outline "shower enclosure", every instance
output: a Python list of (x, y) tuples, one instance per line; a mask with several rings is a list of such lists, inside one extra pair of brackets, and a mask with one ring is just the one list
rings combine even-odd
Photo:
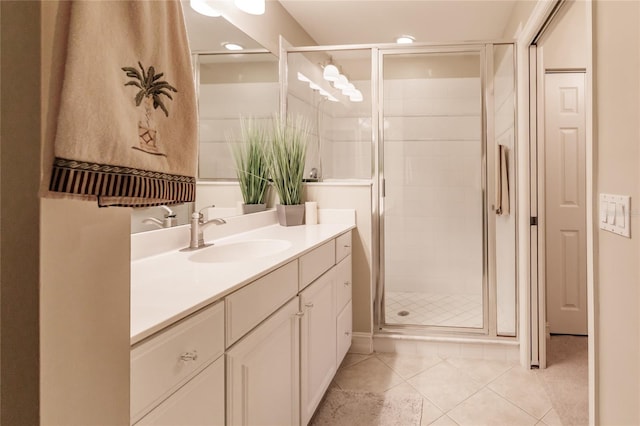
[[(307, 164), (308, 172), (318, 171), (319, 180), (369, 179), (372, 184), (373, 250), (374, 330), (379, 333), (422, 334), (464, 334), (496, 338), (516, 336), (516, 232), (515, 209), (515, 77), (514, 48), (513, 44), (484, 44), (400, 46), (340, 46), (286, 49), (284, 62), (286, 80), (281, 97), (286, 100), (286, 112), (305, 115), (313, 125), (313, 139)], [(344, 79), (338, 80), (335, 74), (323, 72), (329, 64), (335, 65)]]

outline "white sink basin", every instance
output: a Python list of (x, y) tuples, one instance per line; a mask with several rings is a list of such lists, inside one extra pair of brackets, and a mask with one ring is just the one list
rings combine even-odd
[(292, 246), (291, 242), (284, 240), (268, 239), (262, 240), (251, 240), (227, 243), (216, 244), (210, 247), (201, 249), (201, 250), (191, 255), (188, 259), (193, 262), (202, 263), (217, 263), (240, 262), (269, 256), (286, 250)]

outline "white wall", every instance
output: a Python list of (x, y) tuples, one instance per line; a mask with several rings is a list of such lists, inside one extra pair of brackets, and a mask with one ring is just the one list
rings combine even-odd
[(640, 425), (640, 261), (640, 210), (639, 206), (640, 192), (640, 3), (621, 1), (596, 1), (593, 8), (595, 85), (594, 104), (594, 142), (596, 146), (597, 192), (632, 195), (631, 240), (598, 229), (596, 251), (596, 347), (597, 389), (599, 418), (596, 423), (606, 425)]
[(564, 4), (545, 33), (539, 44), (543, 48), (544, 62), (545, 69), (584, 69), (587, 67), (588, 55), (587, 41), (588, 41), (586, 10), (588, 3), (584, 1), (569, 0)]
[(372, 332), (373, 282), (372, 274), (373, 248), (372, 234), (371, 185), (364, 183), (318, 183), (305, 185), (305, 200), (317, 202), (320, 208), (356, 209), (356, 229), (353, 233), (352, 243), (353, 287), (353, 331), (357, 333), (364, 333), (368, 334)]

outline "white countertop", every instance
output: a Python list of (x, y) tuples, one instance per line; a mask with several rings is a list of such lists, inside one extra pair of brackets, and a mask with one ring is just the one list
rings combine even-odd
[(209, 263), (197, 263), (188, 258), (206, 248), (190, 252), (181, 252), (177, 250), (140, 259), (131, 262), (131, 341), (132, 345), (196, 311), (210, 304), (265, 274), (283, 265), (329, 240), (355, 227), (351, 224), (325, 224), (284, 227), (274, 224), (213, 241), (218, 245), (247, 240), (285, 240), (291, 243), (290, 247), (278, 253), (241, 262)]

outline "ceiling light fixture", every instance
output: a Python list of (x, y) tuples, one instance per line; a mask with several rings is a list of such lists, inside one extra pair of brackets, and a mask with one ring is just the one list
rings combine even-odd
[(340, 74), (337, 79), (333, 82), (334, 87), (339, 90), (346, 88), (349, 83), (347, 77), (341, 74)]
[(232, 51), (239, 51), (244, 50), (244, 47), (238, 44), (234, 43), (228, 43), (228, 42), (222, 44), (225, 49)]
[(410, 44), (414, 42), (415, 40), (416, 39), (412, 36), (408, 35), (403, 35), (396, 38), (396, 43), (399, 44)]
[(235, 5), (241, 10), (247, 13), (254, 15), (261, 15), (265, 13), (265, 0), (234, 0)]
[(220, 11), (215, 8), (211, 6), (210, 1), (206, 0), (190, 0), (189, 4), (192, 9), (197, 12), (203, 15), (211, 17), (219, 17), (222, 15)]
[(323, 78), (328, 81), (333, 82), (334, 82), (339, 78), (340, 74), (339, 70), (336, 66), (332, 64), (329, 64), (324, 67), (323, 74)]
[(362, 102), (363, 100), (363, 95), (360, 91), (356, 89), (353, 93), (349, 95), (349, 98), (351, 102)]

